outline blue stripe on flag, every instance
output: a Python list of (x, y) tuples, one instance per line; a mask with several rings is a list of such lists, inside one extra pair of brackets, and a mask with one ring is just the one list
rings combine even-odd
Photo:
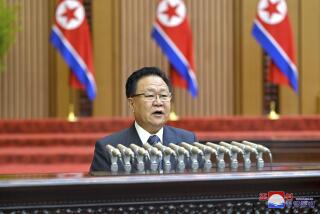
[(198, 93), (198, 91), (196, 83), (195, 83), (190, 75), (188, 70), (189, 66), (184, 63), (183, 61), (178, 55), (157, 30), (156, 28), (153, 28), (152, 32), (152, 36), (156, 41), (163, 51), (167, 56), (170, 62), (179, 73), (182, 78), (188, 83), (188, 89), (192, 96), (192, 97), (196, 97)]
[(298, 78), (296, 75), (296, 71), (290, 65), (290, 61), (289, 63), (286, 59), (274, 45), (270, 40), (259, 27), (255, 22), (253, 26), (252, 33), (253, 35), (263, 48), (265, 50), (275, 63), (288, 79), (291, 86), (294, 90), (297, 94), (298, 92)]
[(93, 85), (89, 78), (87, 74), (88, 70), (87, 72), (80, 64), (77, 60), (76, 58), (65, 45), (59, 35), (53, 30), (52, 29), (51, 36), (51, 41), (56, 48), (60, 53), (68, 65), (74, 73), (77, 78), (81, 84), (83, 84), (86, 90), (86, 92), (90, 100), (92, 101), (94, 100), (96, 96), (96, 92), (95, 85)]

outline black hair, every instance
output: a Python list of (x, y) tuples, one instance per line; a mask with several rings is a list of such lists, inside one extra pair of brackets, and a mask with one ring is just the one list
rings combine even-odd
[(172, 88), (171, 83), (165, 73), (158, 68), (156, 67), (144, 67), (140, 69), (133, 72), (128, 78), (126, 84), (126, 94), (127, 98), (132, 97), (136, 92), (137, 87), (137, 83), (140, 79), (144, 77), (153, 75), (158, 76), (163, 79), (163, 80), (166, 84), (168, 87), (170, 92), (172, 92)]

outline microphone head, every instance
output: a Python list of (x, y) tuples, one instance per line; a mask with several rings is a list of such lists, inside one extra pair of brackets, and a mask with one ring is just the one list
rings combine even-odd
[(123, 155), (132, 157), (133, 159), (134, 155), (134, 152), (129, 148), (121, 144), (118, 144), (117, 147)]
[(271, 153), (271, 151), (266, 147), (261, 145), (257, 145), (257, 150), (259, 150), (263, 152), (264, 153)]
[(144, 145), (143, 143), (143, 147), (150, 153), (148, 154), (152, 154), (158, 156), (162, 156), (162, 155), (161, 151), (157, 148), (152, 146), (148, 143), (145, 143)]
[(169, 145), (170, 149), (171, 148), (178, 154), (186, 155), (188, 158), (190, 154), (189, 154), (188, 150), (187, 150), (184, 148), (175, 144), (171, 143)]
[(143, 146), (143, 148), (147, 150), (149, 153), (152, 148), (150, 144), (148, 143), (144, 143)]
[(241, 142), (252, 147), (258, 150), (259, 151), (263, 152), (264, 153), (271, 153), (271, 152), (267, 147), (257, 144), (247, 141), (243, 141)]
[(221, 145), (228, 148), (230, 150), (237, 153), (243, 153), (243, 150), (240, 148), (236, 146), (229, 144), (225, 142), (221, 141), (220, 144)]
[(248, 145), (254, 147), (257, 145), (248, 141), (244, 141), (246, 140), (242, 141), (243, 144)]
[(162, 143), (158, 142), (160, 143), (156, 143), (154, 146), (160, 150), (163, 154), (168, 155), (172, 155), (177, 156), (176, 152), (172, 149), (170, 147), (164, 146)]
[(202, 155), (203, 155), (203, 154), (202, 150), (201, 150), (195, 146), (192, 145), (185, 142), (183, 142), (179, 144), (190, 152), (189, 153), (197, 154)]
[(258, 154), (258, 151), (254, 148), (248, 145), (242, 144), (238, 142), (234, 141), (232, 141), (231, 144), (240, 148), (243, 150), (253, 153)]
[(217, 153), (216, 149), (213, 148), (209, 146), (202, 144), (198, 142), (195, 142), (194, 145), (200, 149), (205, 153), (208, 153), (206, 152), (213, 154), (211, 153), (216, 154), (217, 154)]
[(113, 152), (115, 156), (119, 157), (120, 159), (121, 157), (121, 152), (118, 150), (120, 149), (114, 148)]
[(223, 141), (219, 142), (220, 145), (225, 147), (229, 149), (231, 149), (231, 145)]
[(197, 147), (196, 146), (192, 146), (191, 152), (196, 154), (203, 155), (204, 155), (203, 151)]
[(134, 152), (135, 153), (139, 155), (148, 156), (149, 154), (145, 149), (141, 147), (134, 144), (130, 144), (130, 147)]
[(207, 142), (206, 145), (212, 148), (216, 149), (217, 152), (229, 153), (230, 151), (229, 149), (223, 146), (219, 145), (209, 142)]
[(116, 148), (108, 144), (107, 146), (106, 144), (106, 148), (107, 150), (112, 156), (121, 158), (121, 154), (119, 150)]

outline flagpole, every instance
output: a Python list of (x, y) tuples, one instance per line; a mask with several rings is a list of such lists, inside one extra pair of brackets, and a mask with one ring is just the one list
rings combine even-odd
[[(177, 121), (179, 118), (179, 116), (175, 113), (174, 108), (174, 101), (175, 101), (174, 97), (175, 93), (175, 90), (172, 83), (172, 91), (171, 106), (171, 110), (169, 116), (169, 120), (172, 121)], [(169, 71), (170, 73), (172, 69), (171, 69), (172, 67), (171, 66), (173, 65), (169, 64)]]
[(78, 119), (75, 114), (75, 96), (76, 90), (74, 89), (70, 86), (69, 87), (69, 109), (68, 118), (67, 118), (69, 122), (76, 122)]
[[(179, 120), (179, 116), (175, 113), (174, 108), (174, 100), (172, 96), (171, 105), (171, 110), (169, 116), (169, 120), (171, 121), (175, 121)], [(174, 89), (172, 89), (173, 95), (174, 93)]]

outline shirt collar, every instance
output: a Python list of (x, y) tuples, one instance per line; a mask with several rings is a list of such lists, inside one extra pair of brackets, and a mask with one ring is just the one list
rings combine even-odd
[[(143, 144), (147, 143), (148, 140), (151, 135), (153, 135), (155, 134), (150, 134), (149, 132), (144, 129), (135, 121), (135, 127), (139, 136), (141, 141), (142, 141)], [(155, 135), (157, 135), (162, 143), (163, 141), (163, 126)]]

